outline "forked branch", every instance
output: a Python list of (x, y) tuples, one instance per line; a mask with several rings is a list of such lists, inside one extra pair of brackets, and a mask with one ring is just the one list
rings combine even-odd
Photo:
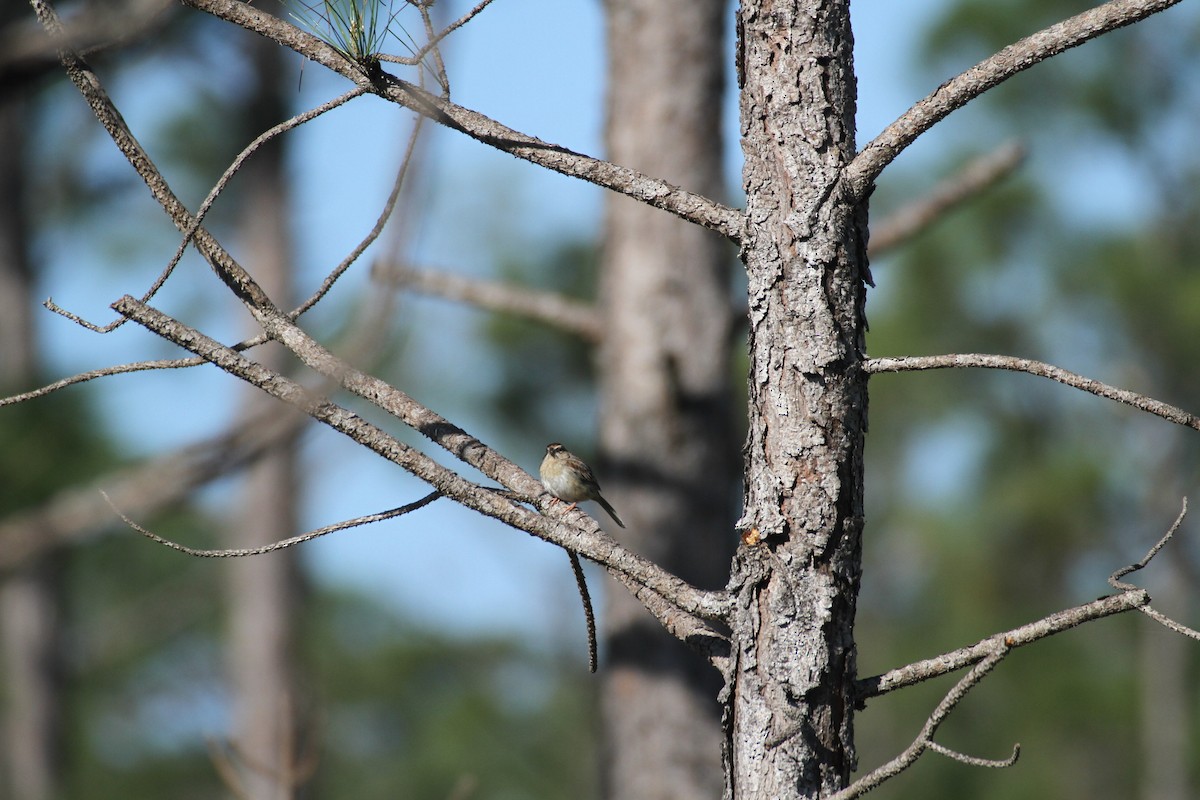
[(970, 672), (956, 683), (930, 715), (913, 743), (895, 758), (858, 779), (844, 789), (830, 796), (829, 800), (851, 800), (870, 792), (884, 782), (909, 768), (929, 748), (944, 755), (971, 765), (996, 768), (1012, 766), (1019, 757), (1020, 745), (1015, 745), (1009, 759), (993, 760), (968, 756), (934, 743), (932, 738), (941, 724), (972, 688), (982, 680), (1008, 654), (1008, 649), (1002, 647), (994, 651), (974, 666)]
[(935, 743), (932, 738), (938, 727), (971, 688), (975, 685), (1015, 648), (1064, 631), (1083, 623), (1137, 608), (1170, 628), (1193, 638), (1200, 638), (1200, 633), (1178, 623), (1150, 608), (1148, 593), (1119, 578), (1145, 567), (1176, 533), (1186, 516), (1187, 504), (1186, 497), (1179, 515), (1165, 534), (1140, 561), (1116, 571), (1109, 577), (1109, 583), (1121, 593), (1054, 614), (1020, 628), (992, 636), (974, 645), (857, 682), (858, 705), (861, 709), (865, 699), (973, 665), (971, 671), (956, 684), (931, 714), (914, 742), (899, 755), (832, 796), (830, 800), (849, 800), (863, 795), (907, 769), (928, 749), (974, 766), (1001, 768), (1015, 764), (1021, 748), (1017, 744), (1008, 760), (991, 760), (968, 756)]
[(1011, 77), (1049, 58), (1108, 32), (1134, 23), (1177, 4), (1181, 0), (1113, 0), (1046, 28), (1009, 46), (941, 85), (929, 96), (917, 103), (875, 137), (850, 163), (843, 174), (843, 187), (856, 200), (864, 199), (881, 171), (920, 135), (958, 108)]

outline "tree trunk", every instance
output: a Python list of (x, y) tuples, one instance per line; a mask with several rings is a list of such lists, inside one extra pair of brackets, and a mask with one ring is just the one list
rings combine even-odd
[[(4, 698), (4, 748), (5, 774), (2, 795), (18, 800), (47, 800), (55, 795), (59, 750), (61, 676), (58, 665), (60, 603), (57, 558), (52, 555), (5, 577), (0, 588), (0, 651), (3, 655)], [(31, 309), (33, 290), (26, 240), (24, 164), (26, 132), (30, 124), (25, 95), (17, 89), (0, 104), (0, 390), (25, 390), (36, 378), (36, 349)], [(4, 497), (5, 510), (10, 511), (21, 499)]]
[[(292, 550), (234, 560), (229, 566), (230, 605), (229, 664), (233, 689), (235, 753), (244, 796), (253, 800), (285, 800), (294, 796), (299, 780), (296, 674), (295, 621), (301, 598), (300, 578)], [(276, 302), (287, 307), (292, 293), (289, 217), (283, 152), (277, 141), (252, 157), (239, 177), (247, 188), (242, 200), (248, 211), (240, 235), (256, 279)], [(248, 469), (233, 533), (235, 547), (253, 547), (277, 541), (296, 534), (297, 469), (295, 439), (290, 437)], [(277, 84), (284, 71), (282, 53), (267, 42), (252, 43), (260, 84), (251, 102), (249, 117), (256, 134), (285, 118), (286, 107)], [(272, 342), (255, 356), (273, 369), (286, 370), (285, 352)], [(264, 403), (275, 403), (251, 388), (244, 413), (251, 414)], [(287, 407), (280, 414), (297, 412)]]
[(735, 660), (730, 677), (727, 725), (728, 795), (735, 798), (815, 797), (844, 786), (854, 765), (851, 688), (855, 675), (854, 616), (861, 571), (863, 451), (867, 398), (862, 371), (866, 261), (865, 203), (852, 208), (837, 186), (840, 171), (854, 154), (855, 85), (848, 0), (743, 1), (740, 11), (739, 71), (747, 221), (742, 254), (748, 272), (750, 325), (749, 434), (745, 449), (746, 510), (740, 524), (751, 543), (738, 550), (731, 587), (737, 599), (733, 629)]
[[(719, 236), (627, 198), (608, 195), (601, 273), (605, 337), (601, 358), (601, 445), (603, 486), (629, 528), (620, 534), (628, 545), (695, 584), (711, 588), (724, 586), (733, 549), (737, 466), (730, 401), (731, 355), (730, 248)], [(608, 59), (607, 158), (712, 197), (722, 196), (720, 117), (725, 0), (607, 0)], [(601, 689), (605, 736), (604, 780), (606, 797), (649, 799), (717, 797), (721, 789), (719, 708), (720, 676), (665, 632), (623, 588), (608, 592), (605, 659)]]

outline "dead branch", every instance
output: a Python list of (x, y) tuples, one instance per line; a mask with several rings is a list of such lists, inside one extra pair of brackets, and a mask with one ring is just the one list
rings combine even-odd
[(514, 286), (498, 282), (462, 276), (439, 270), (421, 270), (397, 264), (385, 264), (378, 261), (373, 265), (372, 276), (401, 288), (407, 288), (452, 300), (466, 303), (488, 310), (527, 318), (581, 337), (589, 342), (598, 342), (601, 337), (601, 326), (597, 312), (592, 305), (555, 293)]
[(930, 95), (913, 106), (868, 143), (845, 169), (841, 184), (855, 198), (864, 198), (882, 170), (920, 135), (954, 111), (993, 87), (1040, 62), (1108, 32), (1134, 23), (1177, 4), (1181, 0), (1113, 0), (1048, 27), (1009, 46), (941, 85)]
[(973, 160), (953, 175), (938, 184), (923, 197), (908, 204), (873, 228), (870, 238), (869, 257), (874, 259), (912, 238), (967, 201), (981, 194), (1018, 168), (1026, 156), (1025, 148), (1019, 142), (1009, 142), (984, 155)]
[(1200, 418), (1179, 408), (1138, 393), (1121, 389), (1043, 362), (1010, 356), (986, 354), (947, 354), (945, 355), (871, 358), (863, 362), (863, 370), (871, 374), (894, 372), (957, 368), (985, 368), (1023, 372), (1056, 381), (1065, 385), (1134, 407), (1180, 425), (1200, 430)]
[(1008, 653), (1010, 649), (1002, 644), (981, 661), (949, 691), (927, 719), (921, 731), (911, 745), (895, 758), (860, 778), (844, 789), (831, 796), (828, 800), (851, 800), (871, 791), (887, 780), (908, 769), (928, 748), (960, 761), (980, 766), (999, 768), (1011, 766), (1019, 758), (1020, 744), (1014, 746), (1011, 756), (1004, 760), (982, 759), (965, 755), (933, 743), (932, 738), (940, 725), (972, 688), (982, 680)]
[[(1145, 612), (1149, 607), (1150, 597), (1146, 591), (1119, 579), (1124, 576), (1144, 568), (1175, 534), (1186, 516), (1188, 501), (1184, 498), (1181, 512), (1165, 534), (1140, 561), (1115, 571), (1107, 580), (1120, 592), (1070, 609), (1063, 610), (1021, 627), (989, 637), (974, 645), (901, 667), (880, 675), (857, 681), (856, 686), (859, 708), (869, 698), (951, 672), (977, 662), (1002, 648), (1007, 651), (1062, 632), (1086, 622), (1135, 609)], [(1170, 628), (1193, 638), (1200, 638), (1200, 634), (1154, 611), (1150, 616)]]
[[(1187, 499), (1184, 497), (1180, 513), (1168, 531), (1146, 554), (1140, 561), (1115, 571), (1107, 580), (1113, 587), (1123, 591), (1139, 591), (1138, 587), (1120, 580), (1123, 576), (1142, 569), (1149, 563), (1174, 535), (1182, 523), (1187, 513)], [(1138, 607), (1140, 611), (1169, 629), (1190, 638), (1200, 640), (1200, 632), (1177, 622), (1146, 604)]]
[(592, 602), (586, 580), (579, 557), (571, 551), (567, 551), (578, 591), (580, 596), (585, 616), (588, 645), (589, 665), (589, 671), (594, 674), (597, 670), (598, 662), (598, 649), (595, 618)]
[(259, 9), (236, 0), (184, 0), (185, 4), (262, 35), (343, 76), (357, 85), (499, 150), (568, 176), (576, 177), (623, 194), (720, 233), (736, 242), (740, 239), (744, 222), (742, 212), (631, 169), (590, 157), (513, 130), (492, 119), (432, 94), (418, 86), (382, 72), (371, 74), (361, 65), (348, 60), (323, 41)]
[(1060, 611), (1026, 625), (988, 637), (975, 644), (901, 667), (876, 676), (858, 680), (856, 684), (857, 703), (861, 707), (867, 699), (955, 671), (980, 661), (999, 648), (1013, 649), (1062, 632), (1086, 622), (1125, 612), (1149, 603), (1150, 597), (1144, 590), (1135, 589), (1114, 595), (1106, 596), (1082, 605)]

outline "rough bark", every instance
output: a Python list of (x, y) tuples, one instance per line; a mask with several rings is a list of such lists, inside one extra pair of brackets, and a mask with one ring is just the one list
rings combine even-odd
[(727, 743), (728, 795), (737, 798), (815, 797), (845, 785), (854, 763), (851, 693), (855, 672), (853, 622), (861, 569), (862, 487), (866, 392), (862, 370), (865, 255), (865, 204), (852, 207), (837, 186), (842, 169), (854, 155), (855, 85), (848, 0), (743, 0), (739, 15), (739, 69), (747, 221), (742, 254), (749, 277), (749, 436), (746, 444), (745, 513), (740, 523), (753, 543), (739, 549), (730, 586), (738, 596), (732, 625), (736, 659), (728, 680)]
[[(229, 665), (234, 707), (234, 746), (244, 796), (258, 800), (283, 800), (294, 796), (297, 783), (297, 754), (298, 728), (296, 700), (295, 623), (301, 592), (299, 573), (291, 550), (252, 558), (232, 559), (229, 565)], [(241, 177), (247, 187), (242, 202), (250, 212), (239, 233), (258, 282), (277, 303), (288, 306), (292, 292), (289, 217), (283, 151), (277, 144), (265, 148), (249, 161)], [(247, 470), (232, 536), (232, 546), (253, 547), (284, 539), (296, 533), (297, 472), (295, 438), (290, 436)], [(252, 44), (260, 85), (249, 105), (255, 134), (286, 116), (277, 77), (285, 74), (279, 49), (265, 42)], [(260, 351), (257, 357), (273, 369), (286, 369), (285, 352), (273, 343)], [(279, 404), (254, 389), (248, 389), (246, 416), (261, 412), (263, 403)], [(279, 409), (279, 413), (298, 413), (291, 409)]]
[[(704, 589), (725, 585), (734, 542), (736, 461), (730, 401), (731, 249), (720, 236), (623, 196), (608, 195), (602, 265), (601, 443), (604, 488), (628, 525), (622, 541), (669, 570)], [(608, 159), (709, 197), (722, 197), (720, 115), (725, 0), (610, 0), (606, 3), (609, 62), (606, 135)], [(719, 796), (723, 782), (720, 766), (719, 674), (665, 632), (628, 591), (618, 586), (608, 593), (606, 654), (601, 689), (605, 736), (604, 780), (606, 796), (617, 798), (698, 798)]]

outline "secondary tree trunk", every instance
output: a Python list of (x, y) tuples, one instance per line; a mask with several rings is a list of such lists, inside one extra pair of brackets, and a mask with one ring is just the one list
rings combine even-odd
[[(51, 554), (5, 577), (0, 586), (0, 671), (4, 678), (3, 729), (4, 773), (0, 793), (15, 800), (47, 800), (56, 794), (59, 762), (62, 683), (58, 668), (60, 607), (58, 558)], [(25, 183), (26, 132), (31, 124), (25, 93), (15, 89), (0, 105), (0, 391), (25, 390), (36, 381), (36, 349), (31, 311), (33, 287), (27, 244), (28, 216), (24, 207)], [(22, 502), (22, 497), (3, 497), (4, 511), (11, 511)]]
[[(730, 403), (732, 315), (730, 297), (731, 249), (721, 237), (614, 193), (608, 196), (601, 276), (606, 335), (601, 360), (603, 486), (629, 528), (618, 533), (628, 545), (695, 584), (717, 589), (726, 583), (734, 542), (737, 460)], [(607, 0), (609, 67), (606, 135), (609, 159), (709, 196), (722, 197), (720, 116), (726, 0)], [(718, 797), (723, 781), (720, 768), (719, 675), (665, 632), (622, 587), (610, 591), (606, 619), (607, 649), (601, 675), (605, 741), (604, 776), (607, 797), (646, 800)]]
[[(301, 769), (297, 750), (301, 739), (296, 698), (296, 622), (302, 594), (295, 554), (289, 550), (266, 555), (233, 560), (229, 565), (229, 664), (234, 706), (234, 739), (243, 796), (257, 800), (285, 800), (295, 795)], [(275, 142), (251, 158), (239, 178), (246, 183), (244, 224), (239, 233), (256, 280), (278, 304), (288, 307), (293, 290), (291, 276), (294, 264), (290, 248), (289, 216), (283, 152)], [(296, 534), (297, 471), (295, 437), (289, 437), (247, 470), (231, 546), (252, 547), (275, 542)], [(286, 73), (281, 51), (267, 42), (251, 43), (260, 84), (250, 102), (249, 117), (253, 136), (287, 116), (279, 80)], [(273, 369), (286, 370), (286, 353), (272, 342), (256, 356)], [(273, 400), (252, 389), (246, 404), (247, 415)], [(295, 413), (293, 409), (279, 409), (280, 414)]]
[(736, 659), (730, 676), (727, 727), (728, 794), (736, 799), (814, 797), (844, 786), (854, 763), (851, 686), (855, 675), (854, 617), (861, 567), (863, 445), (866, 422), (866, 386), (862, 371), (866, 261), (865, 205), (850, 207), (838, 187), (839, 172), (855, 153), (855, 90), (848, 0), (744, 0), (740, 10), (739, 65), (747, 222), (742, 254), (749, 277), (750, 345), (749, 404), (750, 431), (745, 451), (746, 512), (739, 525), (762, 541), (740, 548), (731, 585), (737, 597), (733, 636)]

